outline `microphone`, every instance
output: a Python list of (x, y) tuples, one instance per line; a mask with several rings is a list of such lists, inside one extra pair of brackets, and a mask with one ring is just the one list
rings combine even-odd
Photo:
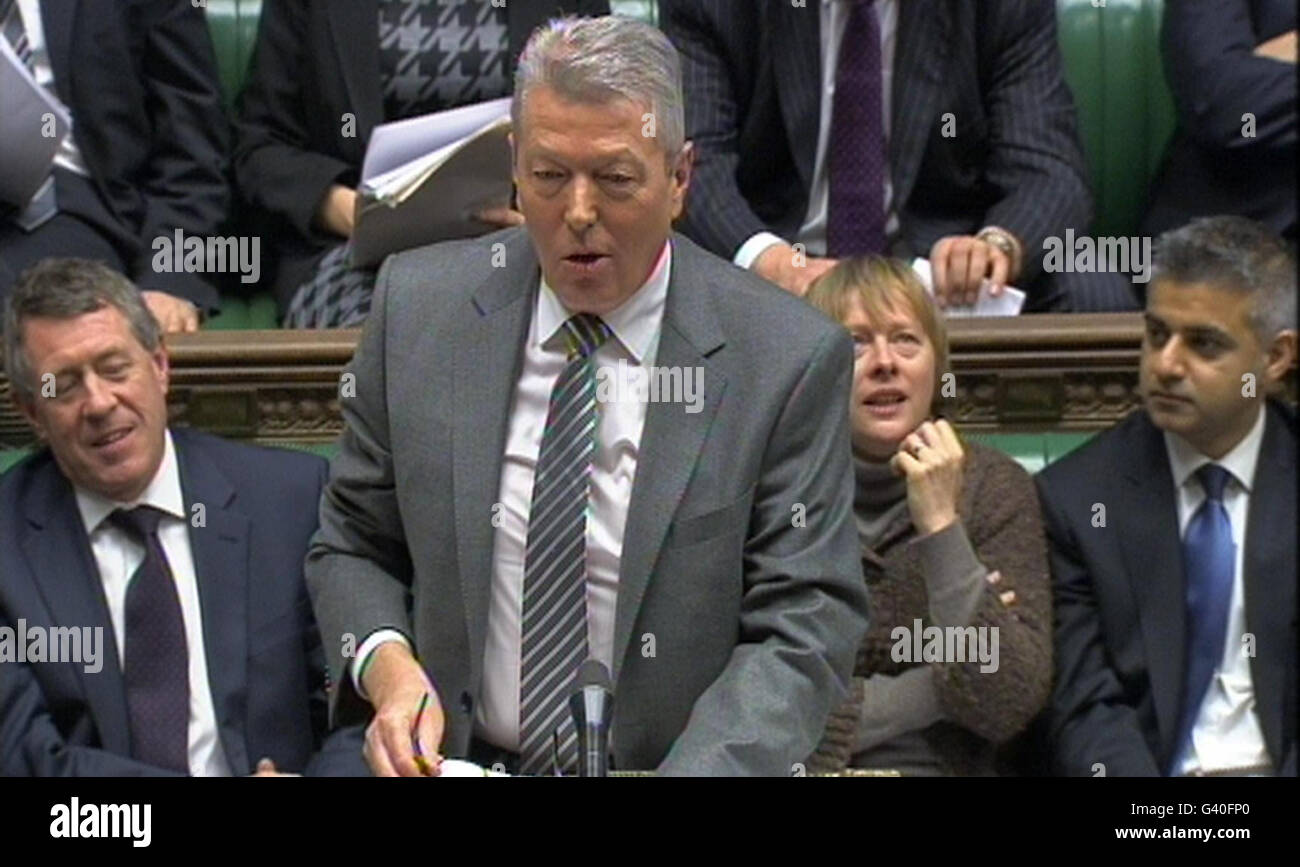
[(581, 666), (575, 680), (577, 689), (570, 698), (569, 704), (577, 737), (579, 776), (588, 777), (608, 777), (608, 738), (613, 706), (613, 699), (611, 677), (607, 667), (600, 661), (588, 658)]

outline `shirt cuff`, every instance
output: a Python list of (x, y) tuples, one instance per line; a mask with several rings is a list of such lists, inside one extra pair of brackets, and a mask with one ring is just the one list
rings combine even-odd
[(403, 643), (409, 651), (411, 647), (409, 640), (399, 630), (388, 628), (381, 628), (371, 633), (361, 644), (351, 666), (351, 675), (356, 692), (362, 699), (369, 700), (358, 673), (365, 668), (365, 664), (369, 657), (381, 644), (393, 641)]
[(966, 626), (973, 616), (984, 588), (984, 579), (989, 571), (979, 560), (971, 545), (963, 524), (959, 519), (940, 531), (915, 539), (910, 543), (917, 547), (928, 596), (931, 618), (938, 626)]
[(755, 260), (768, 248), (776, 244), (787, 244), (781, 237), (769, 232), (759, 232), (744, 242), (737, 251), (733, 258), (733, 263), (742, 268), (747, 270), (751, 268)]

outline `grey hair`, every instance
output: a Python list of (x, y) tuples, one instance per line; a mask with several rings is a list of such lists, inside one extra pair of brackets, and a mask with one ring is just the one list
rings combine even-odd
[(628, 17), (606, 16), (597, 18), (556, 18), (534, 31), (522, 53), (516, 69), (511, 119), (518, 138), (527, 92), (538, 85), (549, 86), (566, 99), (583, 103), (602, 102), (618, 97), (649, 106), (654, 119), (655, 135), (669, 161), (680, 153), (686, 141), (680, 58), (675, 48), (662, 31), (649, 24)]
[(37, 263), (20, 275), (4, 304), (5, 369), (13, 390), (21, 401), (31, 402), (35, 394), (35, 379), (24, 350), (22, 325), (30, 318), (70, 319), (110, 306), (117, 309), (126, 319), (134, 336), (145, 350), (152, 354), (161, 344), (161, 331), (157, 321), (145, 304), (138, 288), (127, 278), (98, 261), (73, 258), (48, 258)]
[(1297, 285), (1294, 256), (1280, 237), (1258, 222), (1241, 216), (1215, 216), (1200, 218), (1163, 234), (1156, 241), (1152, 265), (1152, 280), (1165, 280), (1180, 283), (1202, 283), (1235, 292), (1256, 295), (1249, 323), (1265, 346), (1282, 331), (1296, 328), (1297, 305), (1296, 301)]

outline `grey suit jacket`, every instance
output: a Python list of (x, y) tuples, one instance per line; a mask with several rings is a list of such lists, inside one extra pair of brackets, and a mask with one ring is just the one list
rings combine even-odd
[[(816, 745), (832, 707), (846, 695), (854, 653), (866, 627), (866, 597), (857, 559), (847, 414), (852, 355), (848, 334), (797, 299), (674, 236), (674, 256), (657, 358), (658, 366), (703, 367), (704, 406), (697, 414), (677, 403), (649, 404), (625, 531), (616, 608), (612, 750), (616, 767), (680, 774), (788, 774)], [(355, 376), (355, 396), (342, 398), (346, 430), (321, 507), (321, 527), (308, 555), (307, 576), (339, 688), (332, 708), (337, 722), (364, 719), (369, 710), (344, 674), (343, 638), (394, 626), (409, 637), (440, 695), (446, 720), (444, 755), (466, 754), (483, 670), (493, 543), (492, 507), (497, 498), (509, 413), (540, 273), (527, 231), (510, 229), (477, 239), (423, 248), (391, 257), (379, 274), (372, 311), (349, 372)]]

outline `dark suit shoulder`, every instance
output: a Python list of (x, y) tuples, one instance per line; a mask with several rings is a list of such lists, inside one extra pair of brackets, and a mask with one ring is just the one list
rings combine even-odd
[(1115, 473), (1129, 466), (1136, 458), (1138, 446), (1148, 446), (1152, 440), (1161, 438), (1162, 434), (1154, 425), (1145, 411), (1140, 409), (1132, 412), (1111, 428), (1098, 434), (1082, 446), (1044, 468), (1038, 475), (1040, 483), (1056, 488), (1066, 488), (1086, 482), (1107, 485), (1113, 481)]
[(241, 493), (246, 495), (250, 492), (270, 492), (300, 485), (315, 487), (327, 472), (328, 463), (323, 457), (302, 451), (237, 442), (190, 429), (176, 428), (171, 431), (176, 448), (183, 455), (190, 451), (197, 451), (213, 463)]
[(58, 474), (59, 470), (51, 452), (48, 448), (42, 448), (12, 466), (0, 476), (0, 516), (20, 514), (19, 508), (34, 484), (48, 473)]

